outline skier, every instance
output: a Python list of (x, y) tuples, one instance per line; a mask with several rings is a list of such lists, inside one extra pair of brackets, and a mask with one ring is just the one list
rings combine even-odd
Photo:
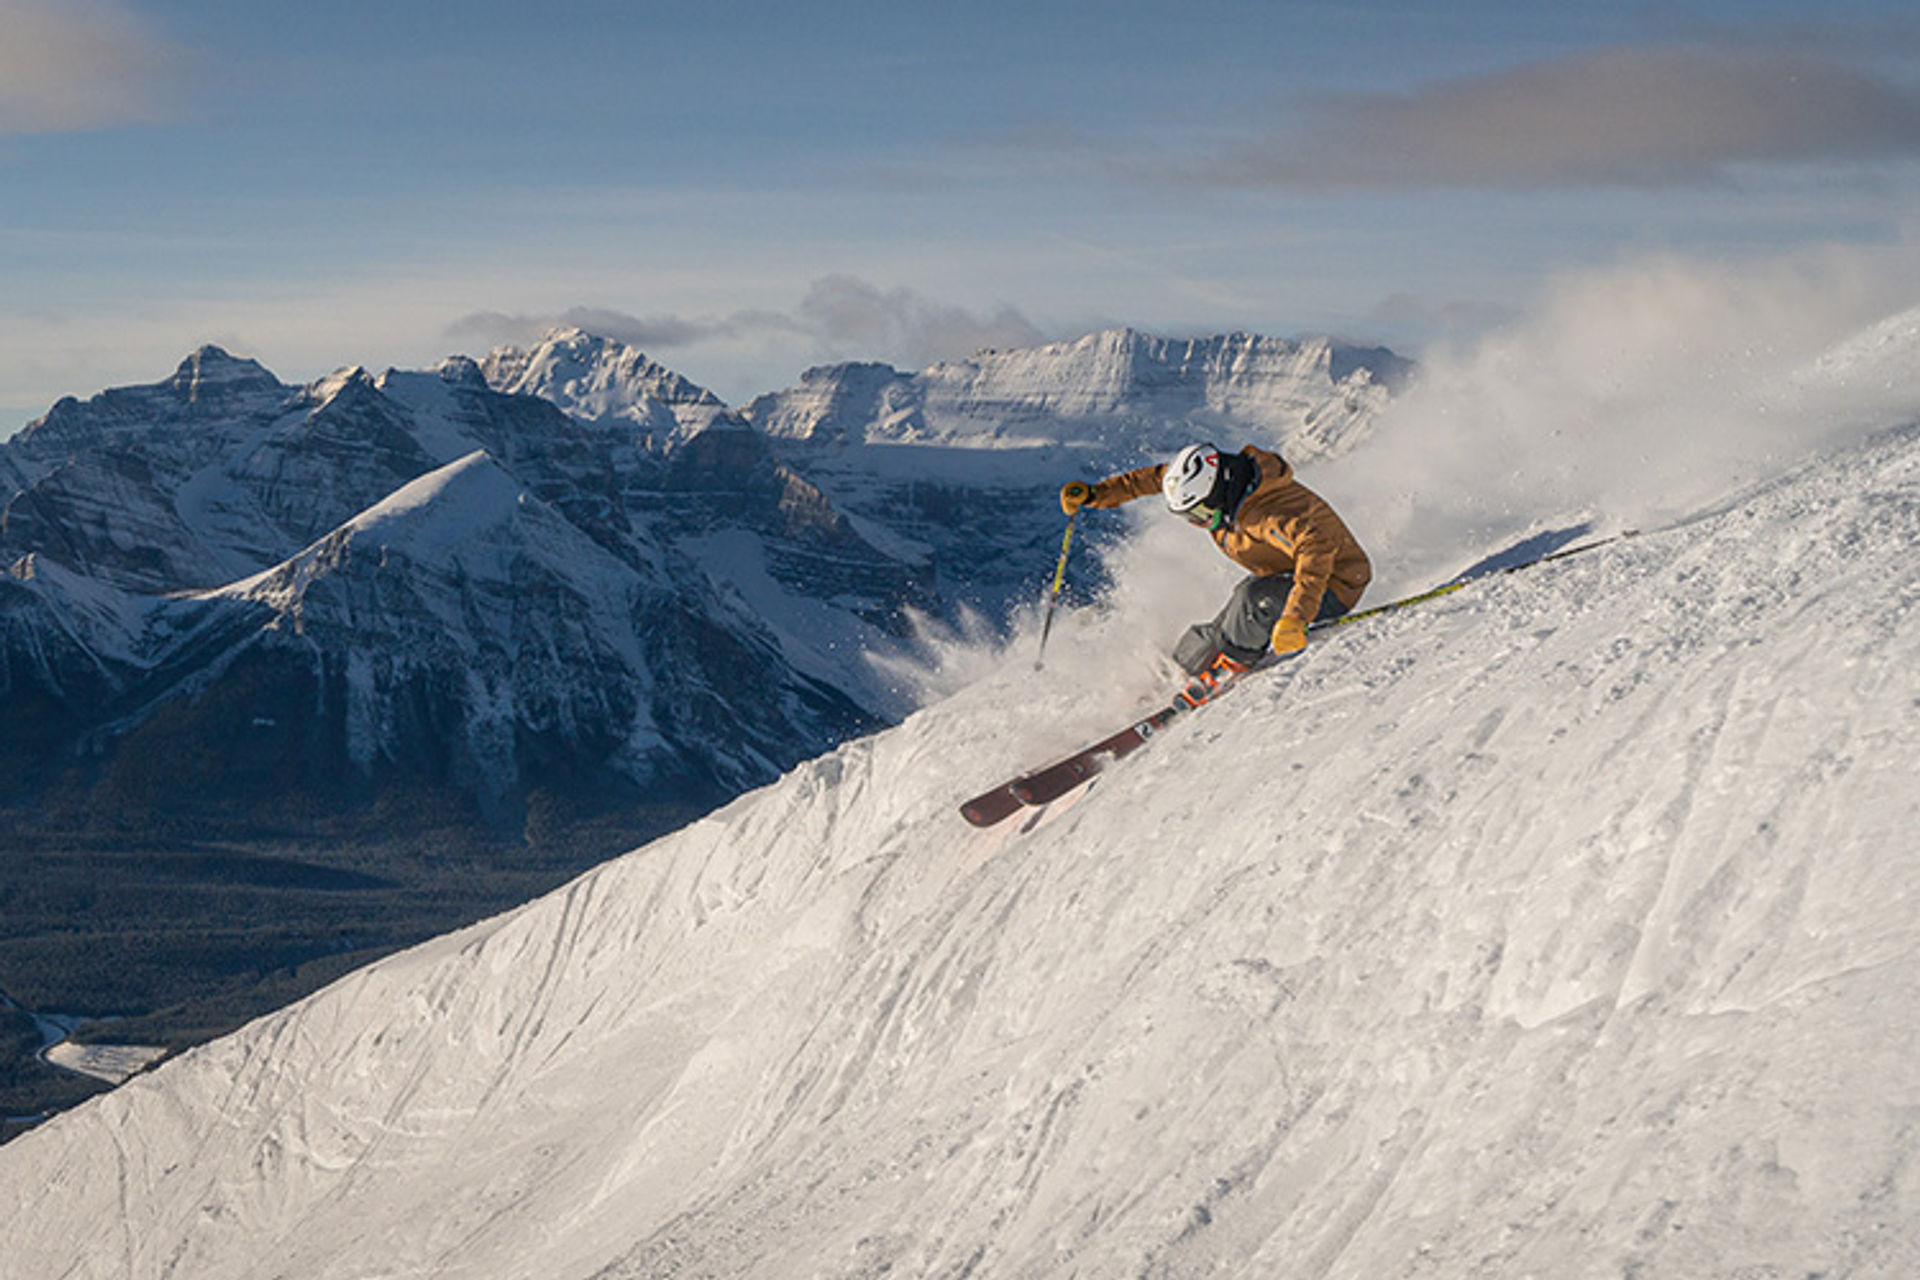
[(1172, 511), (1209, 532), (1218, 549), (1249, 572), (1212, 621), (1191, 626), (1174, 649), (1174, 660), (1194, 679), (1180, 697), (1197, 706), (1222, 684), (1269, 652), (1285, 657), (1304, 649), (1309, 623), (1339, 617), (1355, 607), (1372, 576), (1368, 557), (1331, 506), (1295, 479), (1290, 465), (1278, 455), (1251, 445), (1227, 455), (1208, 442), (1183, 448), (1170, 462), (1139, 468), (1095, 482), (1071, 481), (1060, 490), (1061, 507), (1069, 516), (1084, 507), (1109, 509), (1159, 491)]

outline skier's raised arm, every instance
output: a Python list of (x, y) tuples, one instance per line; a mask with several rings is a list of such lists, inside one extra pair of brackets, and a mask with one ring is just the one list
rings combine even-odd
[(1063, 486), (1060, 497), (1063, 511), (1069, 515), (1082, 508), (1109, 509), (1162, 491), (1162, 478), (1165, 471), (1165, 464), (1153, 464), (1093, 482), (1073, 481)]

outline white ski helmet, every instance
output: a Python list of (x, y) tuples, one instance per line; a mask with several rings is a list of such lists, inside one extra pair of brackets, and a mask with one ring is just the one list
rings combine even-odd
[(1220, 477), (1220, 452), (1211, 442), (1186, 446), (1165, 467), (1162, 484), (1163, 495), (1169, 509), (1176, 514), (1187, 516), (1211, 498)]

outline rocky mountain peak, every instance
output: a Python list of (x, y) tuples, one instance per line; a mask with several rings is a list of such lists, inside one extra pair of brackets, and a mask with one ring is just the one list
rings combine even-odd
[(648, 358), (644, 353), (624, 343), (571, 327), (551, 330), (530, 351), (511, 346), (498, 348), (479, 364), (489, 386), (506, 393), (540, 397), (553, 403), (584, 424), (606, 427), (638, 428), (639, 436), (653, 450), (664, 452), (718, 422), (737, 426), (737, 419), (716, 395)]
[(454, 355), (443, 360), (428, 371), (450, 385), (478, 390), (488, 390), (486, 374), (477, 361), (463, 355)]
[(281, 392), (286, 389), (269, 371), (253, 359), (236, 357), (219, 346), (208, 344), (199, 348), (183, 360), (172, 377), (164, 385), (179, 394), (188, 404), (198, 404), (211, 398), (227, 401), (238, 394), (253, 392)]
[(353, 399), (378, 390), (372, 375), (362, 365), (344, 367), (310, 384), (305, 390), (308, 400), (316, 407), (324, 407), (346, 397), (345, 403), (352, 403)]

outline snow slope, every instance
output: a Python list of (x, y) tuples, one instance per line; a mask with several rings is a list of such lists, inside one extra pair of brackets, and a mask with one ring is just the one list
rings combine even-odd
[(1125, 611), (1069, 618), (1040, 677), (1023, 650), (962, 693), (521, 909), (397, 956), (57, 1119), (0, 1150), (0, 1200), (12, 1207), (0, 1275), (11, 1277), (925, 1277), (1910, 1276), (1920, 1273), (1920, 936), (1914, 845), (1920, 748), (1920, 427), (1858, 443), (1697, 519), (1326, 636), (1030, 825), (972, 832), (952, 807), (978, 787), (1124, 716), (1150, 680)]

